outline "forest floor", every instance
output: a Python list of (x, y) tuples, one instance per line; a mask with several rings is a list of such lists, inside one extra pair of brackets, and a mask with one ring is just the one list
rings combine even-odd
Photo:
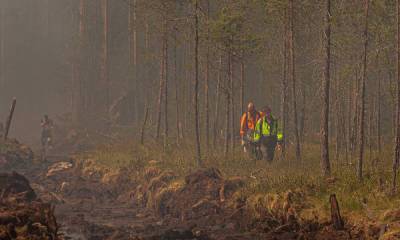
[[(1, 160), (6, 161), (26, 159), (31, 162), (17, 167), (17, 171), (28, 178), (31, 186), (40, 200), (54, 205), (57, 220), (64, 239), (141, 239), (145, 240), (158, 239), (313, 239), (400, 239), (400, 196), (389, 194), (390, 184), (390, 170), (386, 167), (385, 156), (381, 156), (381, 160), (371, 159), (367, 165), (363, 183), (359, 182), (354, 175), (354, 167), (351, 163), (338, 161), (333, 163), (334, 177), (324, 179), (318, 172), (318, 159), (314, 156), (317, 146), (306, 146), (303, 162), (298, 163), (289, 155), (287, 161), (280, 160), (280, 156), (272, 163), (248, 160), (238, 152), (227, 159), (216, 153), (210, 153), (205, 157), (204, 168), (198, 169), (191, 157), (190, 146), (181, 145), (180, 151), (172, 147), (166, 151), (154, 144), (144, 145), (119, 141), (83, 149), (78, 147), (70, 148), (66, 147), (55, 149), (45, 161), (40, 160), (29, 152), (26, 147), (10, 148), (9, 152), (2, 150)], [(331, 223), (329, 197), (332, 193), (337, 195), (345, 225), (342, 230), (335, 230)]]

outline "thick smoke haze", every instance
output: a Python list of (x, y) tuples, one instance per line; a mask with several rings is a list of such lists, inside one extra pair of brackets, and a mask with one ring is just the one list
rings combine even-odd
[(56, 115), (66, 110), (66, 99), (65, 90), (67, 81), (72, 77), (68, 61), (71, 38), (71, 10), (68, 5), (68, 1), (34, 0), (1, 0), (1, 30), (2, 48), (1, 57), (3, 62), (1, 72), (0, 103), (0, 112), (2, 121), (5, 121), (12, 98), (17, 97), (17, 105), (11, 135), (31, 142), (38, 138), (40, 131), (40, 120), (43, 114)]
[[(57, 115), (70, 112), (70, 92), (72, 77), (72, 59), (78, 31), (79, 2), (74, 0), (0, 0), (1, 16), (0, 21), (1, 25), (0, 37), (2, 46), (0, 52), (2, 64), (0, 70), (0, 121), (5, 122), (13, 96), (17, 98), (17, 106), (10, 135), (31, 143), (37, 142), (40, 134), (40, 119), (45, 113), (54, 118)], [(112, 28), (115, 34), (110, 34), (110, 50), (113, 56), (122, 56), (122, 58), (115, 57), (109, 60), (116, 64), (110, 64), (110, 77), (122, 78), (120, 74), (126, 74), (121, 68), (127, 61), (124, 57), (123, 46), (118, 42), (124, 39), (127, 43), (127, 30), (121, 32), (120, 29), (125, 29), (127, 23), (123, 23), (126, 1), (113, 1), (111, 9), (110, 24), (117, 26)], [(114, 17), (113, 12), (118, 13), (118, 16)], [(112, 71), (114, 65), (116, 70)]]

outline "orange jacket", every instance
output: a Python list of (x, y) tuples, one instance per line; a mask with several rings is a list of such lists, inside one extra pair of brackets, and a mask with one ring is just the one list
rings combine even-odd
[(240, 135), (243, 137), (249, 129), (250, 129), (254, 130), (257, 122), (261, 117), (261, 114), (257, 111), (253, 114), (246, 112), (242, 115), (241, 120)]

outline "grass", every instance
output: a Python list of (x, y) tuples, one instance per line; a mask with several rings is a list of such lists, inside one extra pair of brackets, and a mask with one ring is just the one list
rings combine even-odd
[[(244, 195), (267, 194), (280, 194), (290, 190), (299, 190), (305, 192), (306, 197), (312, 208), (324, 212), (326, 216), (329, 211), (328, 199), (330, 194), (335, 193), (338, 198), (343, 214), (353, 216), (360, 219), (380, 219), (384, 212), (391, 209), (396, 209), (400, 202), (400, 196), (389, 194), (391, 178), (391, 152), (389, 148), (384, 150), (378, 163), (372, 161), (376, 156), (376, 152), (372, 158), (367, 151), (365, 158), (364, 178), (362, 182), (358, 180), (356, 174), (355, 159), (351, 159), (351, 165), (342, 158), (332, 161), (332, 178), (328, 179), (321, 177), (319, 144), (310, 144), (303, 147), (303, 160), (299, 162), (295, 160), (294, 153), (290, 150), (286, 160), (280, 160), (279, 153), (274, 162), (256, 161), (248, 159), (243, 155), (239, 147), (235, 148), (234, 152), (225, 157), (221, 152), (223, 150), (211, 151), (203, 156), (204, 166), (209, 167), (215, 167), (221, 170), (226, 177), (239, 176), (246, 179), (247, 186), (243, 191)], [(169, 147), (164, 151), (161, 145), (154, 142), (149, 143), (143, 146), (135, 142), (127, 142), (111, 145), (102, 145), (84, 157), (92, 159), (100, 166), (107, 168), (131, 168), (140, 171), (150, 165), (156, 166), (161, 169), (173, 170), (177, 175), (182, 177), (197, 168), (194, 159), (193, 145), (187, 143)]]

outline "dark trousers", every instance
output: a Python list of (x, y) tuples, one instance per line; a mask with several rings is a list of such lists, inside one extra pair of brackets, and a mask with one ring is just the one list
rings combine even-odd
[(262, 153), (263, 159), (267, 160), (268, 161), (272, 161), (274, 158), (275, 150), (277, 143), (277, 137), (275, 136), (264, 136), (261, 138), (260, 145), (260, 149)]

